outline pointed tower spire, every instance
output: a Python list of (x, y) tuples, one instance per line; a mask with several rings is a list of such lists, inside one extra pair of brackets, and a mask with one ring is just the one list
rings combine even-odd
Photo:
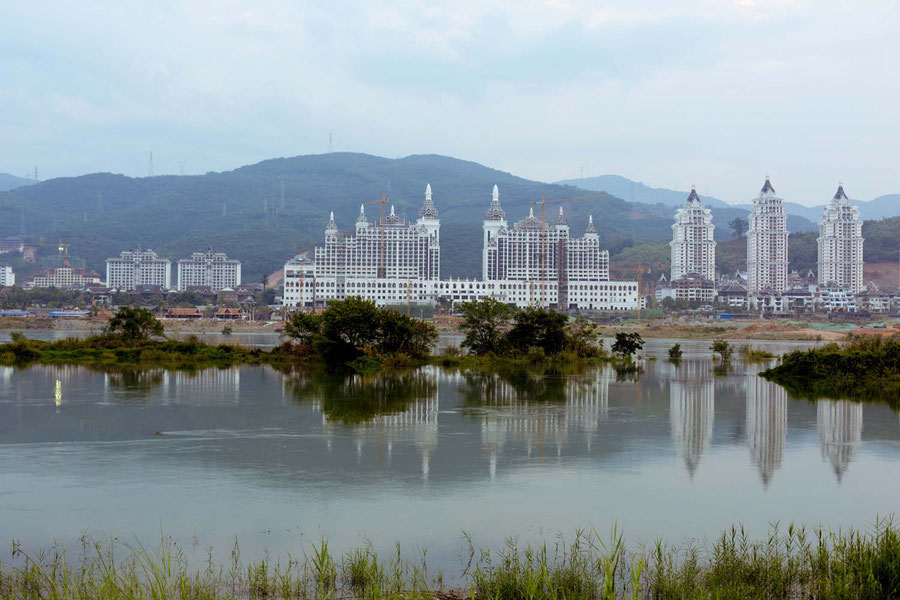
[(430, 184), (429, 182), (426, 186), (424, 203), (422, 207), (419, 211), (420, 216), (424, 218), (437, 218), (437, 210), (432, 200), (432, 192)]
[(567, 223), (563, 208), (564, 207), (560, 206), (557, 221), (557, 225), (566, 225)]
[(691, 191), (687, 199), (687, 204), (700, 204), (701, 202), (700, 198), (696, 191), (695, 186), (692, 185)]
[(761, 194), (765, 194), (769, 193), (774, 194), (776, 193), (774, 189), (770, 182), (769, 176), (767, 175), (765, 180), (765, 184), (761, 190)]
[(594, 225), (592, 214), (589, 217), (588, 224), (585, 233), (588, 234), (597, 234), (596, 229)]
[(529, 214), (528, 218), (531, 219), (535, 219), (533, 207), (532, 205), (529, 209)]
[(492, 201), (489, 209), (486, 213), (487, 220), (501, 220), (505, 219), (505, 213), (500, 205), (499, 196), (499, 190), (497, 185), (495, 184), (492, 191)]
[(848, 201), (849, 199), (845, 193), (842, 185), (840, 183), (834, 196), (834, 200), (841, 201)]
[(329, 221), (326, 227), (326, 231), (331, 232), (336, 231), (337, 229), (336, 224), (334, 218), (334, 214), (332, 210), (330, 213)]
[(357, 219), (357, 223), (367, 223), (367, 218), (365, 214), (364, 205), (365, 204), (361, 204), (360, 207), (360, 211)]
[(395, 208), (393, 204), (391, 206), (390, 212), (390, 216), (393, 217), (395, 216)]

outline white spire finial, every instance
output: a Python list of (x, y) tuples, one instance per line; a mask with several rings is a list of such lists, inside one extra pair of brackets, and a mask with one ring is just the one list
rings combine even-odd
[(393, 203), (391, 206), (390, 215), (391, 217), (395, 216), (395, 211)]
[(564, 214), (563, 208), (564, 207), (560, 206), (559, 211), (559, 216), (563, 216)]
[(533, 206), (529, 208), (529, 218), (533, 219), (534, 217)]
[(499, 198), (499, 190), (497, 185), (495, 184), (493, 187), (492, 196), (493, 200), (498, 200)]
[(332, 210), (330, 213), (330, 221), (334, 221), (334, 214)]
[(364, 204), (360, 204), (360, 214), (364, 214)]
[(593, 224), (593, 219), (592, 215), (593, 214), (589, 215), (589, 224)]
[(432, 191), (431, 188), (430, 183), (427, 183), (426, 186), (425, 196), (426, 200), (430, 200), (432, 195)]

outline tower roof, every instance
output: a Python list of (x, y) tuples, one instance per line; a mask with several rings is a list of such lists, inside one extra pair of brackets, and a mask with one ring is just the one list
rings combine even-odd
[(334, 218), (334, 214), (332, 210), (330, 213), (329, 221), (326, 227), (326, 231), (336, 231), (337, 229), (336, 224)]
[(687, 204), (700, 204), (701, 202), (700, 198), (695, 189), (692, 185), (692, 189), (687, 199)]
[(436, 208), (432, 200), (432, 193), (430, 183), (426, 184), (425, 199), (423, 206), (419, 211), (420, 216), (426, 218), (436, 218), (438, 213)]
[(839, 185), (833, 199), (836, 200), (843, 200), (848, 201), (849, 199), (845, 193), (842, 185)]
[(768, 177), (766, 177), (765, 183), (761, 190), (761, 194), (765, 194), (769, 193), (774, 194), (776, 193), (773, 186), (772, 186)]
[(360, 204), (360, 211), (357, 219), (357, 223), (368, 223), (367, 218), (365, 214), (364, 204)]
[(492, 196), (492, 201), (490, 207), (486, 213), (487, 220), (500, 220), (505, 219), (505, 213), (500, 205), (498, 185), (497, 187), (496, 183), (493, 187)]
[(566, 225), (567, 223), (563, 208), (564, 207), (560, 206), (557, 221), (557, 225)]
[(590, 234), (596, 234), (597, 232), (594, 224), (592, 215), (589, 215), (589, 218), (587, 227), (585, 233)]

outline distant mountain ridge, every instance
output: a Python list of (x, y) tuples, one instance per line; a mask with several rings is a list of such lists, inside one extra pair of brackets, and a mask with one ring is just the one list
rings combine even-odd
[[(655, 188), (619, 175), (601, 175), (601, 176), (564, 180), (556, 183), (575, 186), (594, 191), (603, 191), (631, 202), (677, 206), (683, 204), (689, 192), (660, 188)], [(851, 199), (851, 202), (860, 208), (860, 215), (863, 220), (872, 220), (900, 216), (900, 194), (882, 195), (870, 201)], [(815, 227), (822, 216), (824, 204), (812, 207), (793, 202), (785, 201), (784, 206), (788, 214), (806, 220)], [(701, 200), (711, 208), (735, 208), (749, 211), (751, 207), (750, 203), (730, 204), (714, 197), (701, 195)], [(809, 231), (802, 221), (796, 221), (788, 227), (794, 231)]]
[(35, 183), (34, 180), (19, 177), (6, 173), (0, 172), (0, 192), (14, 189)]
[[(689, 193), (662, 188), (654, 188), (618, 175), (605, 175), (575, 180), (565, 180), (557, 183), (569, 185), (580, 185), (589, 190), (606, 192), (636, 203), (640, 203), (648, 210), (671, 219), (674, 213), (673, 208), (683, 205)], [(738, 217), (746, 219), (751, 209), (750, 205), (732, 205), (711, 196), (700, 195), (702, 202), (711, 208), (716, 229), (716, 238), (727, 237), (728, 223)], [(790, 232), (800, 232), (816, 230), (818, 224), (805, 216), (789, 213), (787, 225)], [(786, 207), (792, 203), (785, 203)]]
[[(385, 192), (399, 215), (414, 221), (423, 202), (426, 182), (431, 184), (441, 223), (441, 276), (480, 277), (482, 224), (494, 184), (499, 185), (501, 202), (510, 223), (527, 217), (530, 204), (545, 195), (548, 199), (562, 199), (573, 235), (580, 236), (586, 226), (588, 214), (593, 214), (604, 244), (613, 248), (628, 237), (640, 242), (669, 237), (672, 215), (661, 215), (655, 206), (628, 203), (609, 194), (532, 181), (468, 161), (436, 155), (417, 155), (394, 159), (354, 153), (331, 153), (267, 160), (226, 172), (192, 176), (164, 176), (137, 178), (105, 173), (47, 180), (34, 185), (0, 193), (0, 212), (14, 217), (0, 220), (0, 237), (19, 234), (23, 224), (27, 240), (46, 244), (40, 248), (50, 257), (59, 241), (69, 244), (73, 260), (82, 259), (87, 267), (103, 272), (106, 259), (139, 244), (173, 260), (211, 245), (242, 261), (245, 281), (254, 281), (280, 268), (293, 254), (322, 244), (329, 211), (334, 211), (338, 229), (352, 230), (361, 203), (377, 200)], [(380, 216), (376, 205), (365, 207), (370, 220)], [(554, 215), (560, 204), (551, 205)]]

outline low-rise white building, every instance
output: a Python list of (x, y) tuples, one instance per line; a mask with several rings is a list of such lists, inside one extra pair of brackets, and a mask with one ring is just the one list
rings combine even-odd
[(856, 302), (858, 310), (866, 311), (872, 313), (888, 313), (891, 309), (891, 295), (880, 290), (871, 282), (867, 288), (856, 294)]
[(177, 264), (177, 289), (182, 292), (191, 287), (208, 287), (214, 294), (225, 288), (234, 288), (241, 284), (241, 261), (234, 259), (229, 259), (224, 252), (214, 252), (210, 246), (205, 251), (193, 253), (190, 259), (180, 259)]
[(820, 288), (819, 301), (822, 308), (828, 311), (845, 312), (856, 312), (857, 308), (855, 295), (851, 289), (833, 283)]
[(0, 287), (9, 286), (15, 285), (15, 275), (12, 268), (9, 266), (2, 266), (0, 269)]

